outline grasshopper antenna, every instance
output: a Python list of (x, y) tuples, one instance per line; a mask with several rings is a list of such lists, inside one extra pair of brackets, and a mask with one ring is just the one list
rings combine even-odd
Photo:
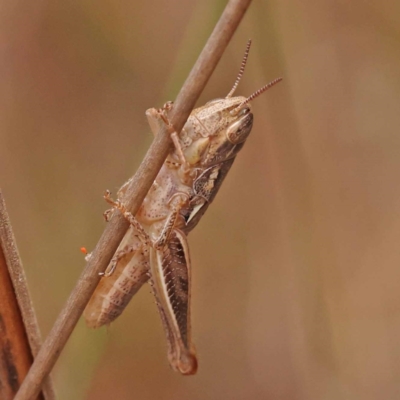
[(232, 96), (236, 89), (243, 75), (247, 61), (252, 41), (249, 39), (247, 43), (245, 52), (241, 65), (238, 75), (234, 84), (231, 90), (226, 97), (227, 98), (233, 97)]
[(284, 78), (280, 77), (272, 81), (267, 84), (256, 91), (248, 97), (233, 110), (232, 111), (233, 114), (236, 114), (243, 106), (251, 101), (276, 84), (280, 82)]

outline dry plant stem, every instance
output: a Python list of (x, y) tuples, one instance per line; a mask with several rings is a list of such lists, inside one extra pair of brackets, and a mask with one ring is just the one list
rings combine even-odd
[[(74, 328), (99, 281), (98, 273), (104, 271), (128, 228), (128, 223), (121, 215), (116, 214), (108, 224), (77, 283), (36, 358), (33, 365), (14, 400), (31, 400), (37, 395), (44, 379), (51, 370)], [(177, 132), (181, 130), (196, 102), (239, 24), (251, 0), (230, 0), (208, 41), (176, 99), (171, 117), (171, 121)], [(170, 150), (171, 142), (167, 130), (163, 129), (153, 142), (144, 159), (126, 191), (126, 196), (124, 200), (128, 210), (135, 215)]]
[[(12, 400), (26, 375), (41, 345), (41, 339), (37, 321), (29, 294), (24, 271), (21, 263), (6, 209), (4, 199), (0, 190), (0, 400)], [(51, 400), (55, 399), (53, 387), (49, 376), (43, 386), (42, 393), (37, 398), (41, 400)]]

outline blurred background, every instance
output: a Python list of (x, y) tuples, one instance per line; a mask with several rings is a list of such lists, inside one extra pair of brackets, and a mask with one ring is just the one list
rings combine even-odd
[[(280, 75), (285, 80), (252, 103), (256, 122), (251, 135), (208, 213), (189, 238), (193, 262), (193, 332), (200, 364), (197, 376), (183, 378), (168, 368), (165, 340), (158, 314), (148, 287), (143, 288), (119, 319), (108, 328), (89, 330), (81, 320), (57, 363), (53, 374), (60, 400), (146, 399), (296, 399), (400, 399), (400, 3), (395, 1), (254, 1), (198, 104), (227, 94), (235, 79), (248, 38), (254, 39), (247, 69), (237, 93), (247, 95)], [(106, 188), (114, 191), (135, 172), (152, 139), (144, 114), (146, 109), (173, 100), (227, 2), (212, 0), (153, 2), (99, 0), (27, 1), (3, 0), (0, 18), (0, 179), (43, 335), (49, 331), (85, 264), (80, 246), (93, 249), (104, 228), (102, 213), (107, 207), (101, 196)]]

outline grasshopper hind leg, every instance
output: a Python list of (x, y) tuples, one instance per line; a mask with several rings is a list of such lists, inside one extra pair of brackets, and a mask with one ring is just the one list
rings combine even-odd
[(196, 373), (197, 369), (197, 360), (195, 348), (191, 340), (191, 320), (190, 316), (191, 306), (191, 271), (190, 258), (186, 235), (178, 229), (174, 229), (166, 246), (161, 249), (151, 249), (150, 254), (151, 273), (150, 284), (156, 301), (167, 338), (168, 348), (168, 359), (173, 369), (185, 375), (191, 375)]

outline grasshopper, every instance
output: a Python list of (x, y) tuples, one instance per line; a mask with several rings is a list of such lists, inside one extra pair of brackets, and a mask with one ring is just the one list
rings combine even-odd
[(191, 339), (190, 308), (191, 294), (191, 265), (187, 239), (187, 235), (197, 224), (215, 197), (236, 156), (243, 146), (252, 128), (253, 116), (249, 103), (255, 98), (282, 79), (276, 79), (258, 90), (248, 97), (232, 97), (243, 75), (252, 41), (248, 41), (239, 73), (231, 90), (225, 98), (213, 100), (193, 110), (179, 136), (167, 118), (173, 104), (169, 101), (162, 109), (147, 109), (146, 114), (152, 132), (155, 136), (163, 125), (167, 124), (174, 145), (137, 213), (133, 215), (126, 210), (122, 201), (128, 182), (117, 192), (118, 200), (114, 201), (107, 190), (104, 198), (113, 207), (104, 214), (107, 221), (117, 209), (131, 223), (127, 232), (105, 271), (84, 313), (87, 325), (94, 328), (110, 323), (120, 315), (134, 294), (148, 281), (155, 298), (167, 338), (169, 363), (174, 370), (186, 375), (197, 373), (197, 361), (195, 349)]

